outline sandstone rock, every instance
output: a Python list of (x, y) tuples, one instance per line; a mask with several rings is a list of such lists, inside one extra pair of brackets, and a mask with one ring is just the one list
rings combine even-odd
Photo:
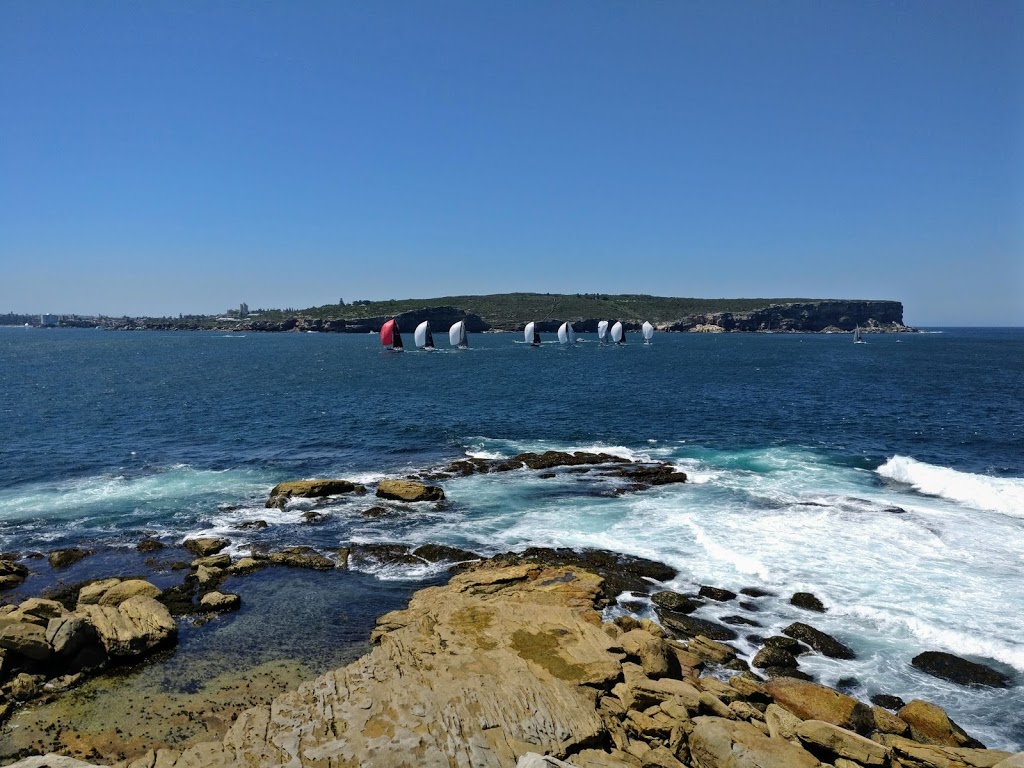
[(111, 657), (120, 658), (143, 655), (174, 643), (177, 637), (177, 625), (165, 606), (150, 596), (136, 595), (115, 606), (84, 605), (79, 609), (80, 613), (92, 623), (106, 651)]
[(786, 651), (795, 656), (810, 652), (810, 648), (794, 638), (786, 636), (772, 636), (764, 639), (763, 643), (765, 647), (778, 648)]
[(30, 675), (26, 673), (20, 673), (5, 685), (3, 690), (7, 696), (16, 701), (26, 701), (34, 697), (38, 694), (45, 679), (41, 676)]
[[(1014, 758), (1009, 752), (974, 748), (963, 748), (925, 744), (909, 739), (893, 735), (884, 735), (878, 740), (891, 749), (895, 759), (894, 764), (916, 768), (995, 768)], [(1016, 764), (1024, 767), (1024, 761)]]
[(639, 660), (645, 675), (652, 678), (659, 678), (668, 675), (669, 667), (666, 644), (664, 640), (660, 639), (641, 629), (637, 629), (626, 633), (619, 637), (619, 644), (628, 655)]
[(309, 547), (292, 547), (270, 555), (269, 560), (272, 564), (296, 568), (306, 568), (316, 570), (332, 570), (335, 566), (335, 562)]
[(736, 719), (736, 715), (723, 701), (713, 694), (707, 691), (702, 691), (699, 695), (699, 711), (703, 714), (726, 719)]
[(137, 595), (141, 595), (153, 598), (157, 597), (161, 592), (159, 588), (147, 581), (138, 579), (132, 579), (113, 585), (103, 593), (97, 604), (105, 606), (117, 606), (129, 598)]
[(97, 637), (94, 627), (81, 616), (73, 615), (66, 615), (51, 619), (46, 627), (45, 638), (55, 654), (66, 659), (72, 659), (84, 646), (97, 642)]
[(730, 628), (711, 621), (681, 614), (677, 614), (666, 611), (660, 611), (659, 617), (663, 626), (678, 636), (685, 637), (703, 636), (713, 640), (720, 641), (734, 640), (738, 638), (738, 634)]
[(879, 706), (875, 705), (871, 707), (875, 730), (882, 733), (886, 733), (904, 736), (908, 736), (910, 730), (908, 724), (892, 713)]
[(210, 568), (216, 568), (221, 569), (228, 568), (231, 564), (231, 555), (224, 553), (217, 554), (198, 558), (191, 562), (191, 567), (198, 569), (200, 566)]
[(702, 635), (698, 635), (689, 641), (686, 649), (691, 653), (707, 661), (720, 664), (724, 664), (735, 658), (736, 652), (731, 646), (721, 643)]
[(797, 592), (791, 598), (790, 603), (795, 606), (808, 610), (821, 613), (825, 613), (826, 609), (824, 605), (816, 596), (811, 593), (805, 592)]
[(700, 706), (700, 691), (688, 682), (665, 678), (654, 680), (646, 677), (639, 666), (626, 662), (622, 667), (624, 682), (615, 686), (615, 691), (627, 708), (643, 710), (655, 704), (660, 704), (672, 699), (691, 712), (697, 712)]
[(570, 757), (570, 764), (576, 768), (641, 768), (640, 761), (627, 753), (614, 749), (610, 752), (605, 752), (593, 749), (585, 749)]
[(756, 598), (768, 596), (774, 596), (774, 593), (768, 590), (756, 587), (747, 587), (740, 590), (740, 593), (747, 596)]
[(19, 604), (18, 609), (21, 613), (35, 616), (41, 619), (48, 620), (55, 617), (65, 615), (67, 611), (62, 604), (57, 601), (39, 598), (31, 598)]
[(230, 544), (229, 540), (221, 538), (203, 537), (198, 538), (186, 539), (183, 543), (183, 547), (189, 552), (198, 557), (204, 557), (218, 553)]
[(788, 740), (797, 739), (796, 730), (802, 721), (800, 718), (776, 704), (772, 703), (768, 705), (765, 711), (765, 720), (771, 737)]
[(724, 702), (728, 704), (741, 698), (742, 694), (736, 689), (729, 684), (710, 676), (706, 676), (695, 681), (696, 686), (700, 689), (711, 693)]
[(49, 754), (42, 756), (34, 756), (26, 758), (10, 765), (8, 768), (93, 768), (93, 764), (85, 762), (66, 756), (54, 754)]
[(692, 675), (696, 675), (704, 665), (704, 659), (697, 655), (692, 653), (673, 642), (669, 642), (667, 646), (671, 668), (678, 670), (678, 676), (684, 678)]
[(840, 757), (852, 760), (864, 766), (888, 766), (890, 750), (874, 741), (831, 724), (817, 720), (809, 720), (801, 723), (796, 729), (796, 734), (800, 741), (814, 750), (821, 749), (836, 757)]
[(983, 744), (968, 735), (956, 723), (951, 720), (943, 709), (931, 703), (914, 699), (898, 711), (897, 716), (910, 726), (913, 739), (922, 743), (953, 747), (984, 748)]
[(268, 565), (268, 561), (264, 560), (257, 560), (251, 557), (243, 557), (231, 565), (227, 570), (231, 573), (240, 575), (250, 573)]
[(1005, 759), (995, 764), (992, 768), (1024, 768), (1024, 752), (1020, 752)]
[(0, 647), (26, 658), (36, 661), (47, 661), (53, 656), (53, 649), (46, 639), (46, 628), (33, 623), (23, 622), (15, 622), (0, 627)]
[(103, 595), (111, 588), (122, 581), (117, 578), (110, 578), (95, 581), (85, 585), (79, 590), (77, 601), (78, 606), (94, 604), (98, 604)]
[(698, 603), (685, 596), (675, 592), (669, 591), (654, 592), (651, 596), (651, 600), (656, 606), (675, 613), (686, 614), (692, 613), (699, 607)]
[(444, 492), (439, 486), (429, 486), (412, 481), (404, 480), (390, 480), (386, 479), (379, 482), (376, 494), (378, 498), (390, 499), (410, 502), (425, 501), (438, 501), (444, 499)]
[(790, 625), (783, 630), (783, 634), (801, 641), (828, 657), (847, 660), (856, 658), (855, 653), (848, 647), (829, 635), (803, 623), (797, 622)]
[(204, 564), (197, 567), (195, 574), (195, 579), (201, 587), (210, 588), (218, 582), (223, 577), (223, 569), (204, 566)]
[(643, 756), (641, 764), (642, 768), (686, 768), (686, 766), (675, 757), (672, 752), (664, 747), (658, 747), (648, 752)]
[(240, 609), (241, 599), (237, 594), (223, 593), (215, 591), (204, 594), (200, 601), (200, 605), (209, 610), (217, 612), (228, 612)]
[(820, 720), (862, 734), (870, 733), (874, 722), (870, 709), (864, 704), (851, 697), (821, 685), (791, 678), (782, 677), (767, 681), (764, 686), (776, 703), (804, 720)]
[(912, 665), (931, 675), (963, 685), (970, 686), (974, 685), (1004, 688), (1009, 686), (1010, 680), (1006, 675), (986, 665), (969, 661), (950, 653), (931, 651), (927, 651), (913, 658)]
[(469, 551), (449, 546), (433, 544), (426, 544), (418, 547), (412, 551), (412, 555), (423, 559), (431, 563), (443, 562), (447, 561), (454, 562), (460, 562), (473, 561), (482, 559), (480, 555)]
[(698, 593), (700, 597), (703, 597), (720, 602), (727, 602), (736, 598), (737, 594), (729, 590), (712, 586), (702, 585), (699, 589)]
[(712, 717), (699, 717), (694, 719), (694, 729), (689, 740), (692, 765), (696, 768), (819, 768), (822, 764), (807, 751), (785, 740), (769, 738), (749, 723)]
[(271, 491), (265, 506), (270, 507), (283, 507), (289, 498), (296, 497), (320, 497), (353, 493), (362, 494), (366, 492), (365, 486), (345, 480), (307, 480), (305, 481), (291, 481), (278, 484)]
[(63, 568), (81, 560), (89, 555), (93, 554), (92, 550), (85, 549), (76, 547), (56, 550), (49, 553), (48, 559), (49, 565), (53, 568)]
[(729, 678), (729, 685), (749, 701), (764, 704), (770, 703), (772, 700), (764, 686), (756, 680), (744, 675), (739, 675)]

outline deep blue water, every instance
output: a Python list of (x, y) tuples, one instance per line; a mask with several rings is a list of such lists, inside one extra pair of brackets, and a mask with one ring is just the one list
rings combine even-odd
[[(375, 336), (319, 334), (128, 333), (0, 328), (0, 550), (25, 552), (84, 543), (131, 549), (142, 535), (155, 535), (172, 545), (198, 533), (228, 536), (237, 555), (257, 546), (311, 545), (327, 551), (350, 542), (450, 543), (486, 554), (531, 545), (603, 547), (664, 560), (681, 572), (671, 588), (760, 586), (776, 593), (750, 618), (766, 624), (763, 635), (806, 617), (787, 603), (792, 590), (814, 591), (830, 608), (814, 625), (840, 637), (862, 655), (855, 663), (803, 657), (800, 665), (827, 683), (854, 674), (862, 697), (879, 691), (934, 700), (990, 745), (1024, 749), (1024, 632), (1024, 380), (1024, 329), (942, 329), (941, 333), (870, 336), (859, 346), (847, 335), (728, 335), (658, 334), (649, 348), (632, 335), (626, 347), (601, 347), (594, 337), (570, 349), (551, 342), (533, 349), (511, 334), (474, 335), (467, 351), (383, 353)], [(280, 480), (331, 476), (367, 481), (435, 468), (467, 455), (498, 457), (547, 448), (608, 450), (627, 457), (671, 461), (690, 475), (691, 483), (618, 496), (607, 492), (607, 480), (565, 473), (546, 480), (526, 471), (446, 479), (444, 505), (392, 505), (390, 516), (369, 519), (360, 513), (377, 501), (369, 497), (341, 498), (317, 509), (332, 516), (319, 526), (302, 523), (306, 500), (275, 511), (263, 507), (269, 487)], [(916, 672), (908, 660), (922, 650), (946, 650), (997, 665), (1017, 681), (1009, 691), (965, 690)], [(374, 604), (373, 582), (413, 584), (440, 577), (437, 568), (372, 567), (345, 583), (347, 602)], [(239, 524), (259, 518), (270, 523), (264, 531), (243, 530)], [(405, 598), (400, 590), (389, 592), (388, 608)], [(700, 615), (720, 619), (710, 605)]]

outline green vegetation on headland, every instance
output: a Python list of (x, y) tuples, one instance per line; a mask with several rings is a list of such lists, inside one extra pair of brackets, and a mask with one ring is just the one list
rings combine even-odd
[(376, 332), (387, 319), (396, 318), (402, 330), (409, 331), (426, 319), (436, 331), (446, 329), (453, 323), (464, 319), (469, 332), (520, 331), (531, 321), (541, 333), (553, 333), (562, 322), (571, 321), (578, 332), (595, 332), (599, 320), (621, 321), (628, 331), (638, 330), (644, 321), (649, 321), (660, 331), (693, 332), (847, 332), (859, 327), (868, 332), (897, 332), (911, 330), (903, 324), (903, 305), (896, 301), (775, 298), (702, 299), (642, 295), (509, 293), (474, 296), (451, 296), (434, 298), (343, 302), (304, 309), (259, 309), (250, 312), (245, 304), (220, 316), (180, 316), (176, 318), (60, 318), (60, 325), (95, 325), (116, 330), (235, 330), (272, 332), (305, 331), (359, 333)]

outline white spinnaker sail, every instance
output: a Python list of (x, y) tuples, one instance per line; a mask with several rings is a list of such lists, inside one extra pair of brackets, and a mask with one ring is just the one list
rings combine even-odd
[(649, 342), (653, 338), (654, 332), (654, 327), (649, 321), (645, 321), (642, 326), (642, 331), (644, 340)]
[(426, 345), (427, 337), (429, 330), (429, 321), (422, 321), (416, 328), (414, 332), (414, 343), (416, 348), (424, 348)]
[(574, 344), (576, 341), (576, 337), (574, 328), (572, 323), (568, 323), (567, 328), (567, 335), (569, 344)]
[(525, 327), (524, 332), (524, 336), (526, 343), (531, 344), (534, 342), (534, 338), (535, 322), (529, 322)]
[(611, 338), (612, 342), (617, 344), (622, 342), (624, 334), (622, 323), (617, 321), (611, 328)]
[(569, 338), (568, 333), (569, 323), (565, 322), (558, 329), (557, 333), (558, 339), (560, 343), (565, 344), (569, 343)]
[(598, 333), (599, 341), (605, 341), (608, 333), (609, 322), (605, 320), (601, 320), (598, 324)]
[(458, 321), (450, 327), (449, 334), (449, 338), (451, 346), (465, 347), (469, 345), (465, 325), (465, 321)]

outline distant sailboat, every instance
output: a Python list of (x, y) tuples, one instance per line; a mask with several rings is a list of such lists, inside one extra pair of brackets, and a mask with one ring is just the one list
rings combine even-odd
[(464, 319), (455, 323), (450, 327), (449, 334), (450, 345), (461, 349), (468, 348), (468, 335)]
[(853, 342), (856, 344), (862, 344), (867, 343), (863, 340), (859, 326), (855, 327)]
[(401, 351), (404, 347), (400, 333), (399, 327), (396, 320), (392, 319), (384, 323), (380, 332), (380, 337), (382, 345), (385, 349), (396, 351)]
[(609, 322), (606, 320), (601, 320), (598, 324), (598, 331), (599, 342), (604, 343), (606, 342), (608, 334)]
[(642, 326), (642, 333), (644, 340), (644, 344), (650, 344), (654, 334), (654, 327), (649, 321), (645, 321)]
[(417, 348), (424, 349), (433, 350), (435, 347), (429, 321), (424, 321), (416, 327), (414, 334), (414, 343)]
[(563, 344), (574, 344), (576, 340), (574, 328), (570, 322), (564, 322), (559, 328), (557, 333), (559, 342)]
[(616, 344), (624, 344), (625, 340), (624, 329), (622, 323), (617, 321), (612, 327), (610, 333), (611, 341)]
[(536, 329), (535, 322), (530, 321), (525, 327), (524, 332), (525, 342), (533, 346), (539, 346), (541, 342), (539, 333)]

